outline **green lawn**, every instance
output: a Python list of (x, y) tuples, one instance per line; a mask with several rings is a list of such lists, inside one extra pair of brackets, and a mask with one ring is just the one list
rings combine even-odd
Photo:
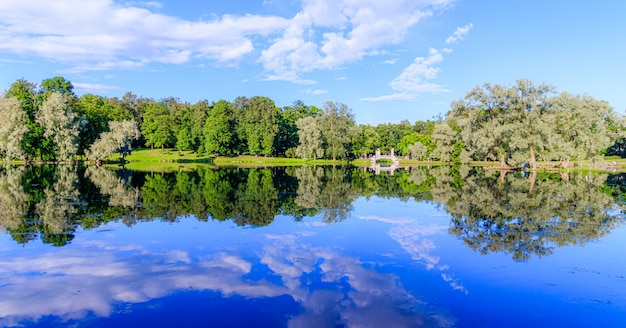
[[(334, 161), (325, 159), (315, 161), (280, 157), (250, 156), (250, 155), (228, 157), (224, 156), (198, 155), (190, 151), (178, 151), (174, 149), (136, 149), (125, 159), (129, 162), (126, 167), (137, 170), (155, 171), (189, 169), (202, 165), (248, 167), (271, 166), (327, 165), (342, 165), (349, 164), (362, 167), (370, 166), (370, 159), (356, 159), (351, 161), (339, 160)], [(606, 157), (604, 165), (596, 167), (589, 161), (581, 161), (571, 162), (572, 168), (579, 169), (620, 170), (626, 165), (626, 160), (618, 157)], [(433, 161), (419, 161), (400, 158), (400, 166), (447, 165), (451, 163)], [(539, 162), (539, 168), (543, 170), (558, 170), (557, 162)], [(469, 162), (470, 166), (498, 167), (500, 162)], [(119, 158), (118, 154), (107, 159), (113, 165)]]

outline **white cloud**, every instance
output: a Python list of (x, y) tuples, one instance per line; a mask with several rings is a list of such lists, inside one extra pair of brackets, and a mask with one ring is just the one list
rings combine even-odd
[(264, 67), (270, 74), (281, 75), (287, 72), (297, 75), (314, 70), (337, 68), (349, 63), (357, 61), (365, 56), (385, 53), (384, 47), (401, 42), (408, 29), (424, 18), (432, 15), (435, 9), (444, 8), (453, 0), (428, 0), (424, 1), (396, 0), (383, 2), (367, 0), (305, 0), (302, 11), (295, 16), (279, 38), (273, 40), (272, 45), (263, 51), (260, 60)]
[[(66, 63), (73, 66), (72, 71), (91, 70), (132, 69), (152, 63), (184, 64), (195, 58), (203, 58), (226, 64), (239, 61), (254, 51), (252, 39), (258, 36), (265, 37), (289, 25), (289, 20), (281, 17), (248, 15), (244, 16), (225, 15), (208, 21), (189, 21), (152, 12), (149, 8), (158, 8), (158, 3), (147, 2), (122, 4), (109, 0), (80, 1), (76, 0), (61, 0), (52, 2), (44, 0), (0, 2), (0, 52), (30, 56), (36, 56)], [(126, 63), (122, 65), (112, 64), (120, 62)]]
[(119, 86), (115, 86), (99, 84), (81, 83), (72, 83), (76, 90), (85, 92), (86, 93), (93, 93), (97, 94), (104, 93), (108, 93), (108, 92), (121, 89)]
[(329, 92), (328, 90), (319, 89), (311, 90), (313, 89), (309, 89), (305, 90), (306, 95), (307, 94), (314, 95), (320, 95), (325, 94)]
[(428, 93), (441, 93), (450, 91), (438, 84), (427, 81), (434, 80), (439, 72), (437, 65), (443, 61), (443, 57), (440, 51), (430, 47), (428, 57), (417, 57), (412, 64), (405, 68), (400, 75), (390, 82), (391, 89), (399, 92), (394, 94), (377, 97), (360, 98), (361, 101), (376, 102), (399, 101), (410, 101), (415, 99), (419, 94)]
[(382, 63), (392, 65), (397, 63), (399, 59), (400, 58), (391, 58), (393, 59), (386, 60)]
[[(256, 60), (265, 70), (265, 80), (279, 80), (302, 84), (315, 83), (301, 76), (315, 70), (337, 69), (368, 56), (388, 54), (387, 47), (401, 42), (410, 28), (439, 10), (446, 10), (454, 0), (393, 0), (384, 2), (367, 0), (303, 0), (300, 11), (293, 17), (265, 16), (251, 14), (240, 16), (231, 15), (213, 16), (209, 19), (188, 20), (165, 14), (167, 8), (155, 1), (81, 0), (33, 0), (29, 1), (0, 1), (0, 53), (43, 58), (66, 64), (65, 72), (128, 70), (143, 68), (155, 63), (178, 65), (191, 63), (196, 66), (207, 61), (219, 66), (233, 66), (245, 59)], [(386, 63), (393, 64), (397, 59), (390, 59)]]
[(458, 27), (453, 33), (452, 35), (448, 37), (445, 41), (446, 44), (452, 44), (462, 40), (464, 40), (465, 37), (473, 27), (472, 23), (469, 24), (462, 27)]
[(373, 102), (379, 102), (400, 101), (410, 101), (415, 99), (416, 97), (415, 95), (403, 93), (397, 93), (395, 94), (387, 95), (376, 97), (367, 97), (359, 99), (362, 101)]

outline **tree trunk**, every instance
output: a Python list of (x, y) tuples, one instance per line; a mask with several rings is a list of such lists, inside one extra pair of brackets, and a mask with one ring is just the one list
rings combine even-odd
[(532, 193), (534, 189), (535, 183), (536, 185), (537, 170), (533, 170), (530, 175), (529, 178), (530, 183), (529, 190), (529, 194), (533, 194)]
[(535, 151), (533, 146), (531, 144), (530, 149), (530, 166), (532, 167), (533, 171), (536, 170), (537, 166), (536, 157)]

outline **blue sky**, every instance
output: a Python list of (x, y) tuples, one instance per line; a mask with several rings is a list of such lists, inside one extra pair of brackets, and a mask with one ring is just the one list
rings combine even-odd
[(39, 84), (45, 78), (61, 75), (74, 83), (76, 94), (92, 93), (108, 97), (120, 96), (129, 91), (141, 96), (158, 99), (171, 96), (193, 103), (199, 100), (233, 100), (238, 96), (269, 96), (281, 107), (299, 99), (310, 105), (321, 106), (327, 100), (342, 102), (351, 107), (358, 123), (374, 123), (425, 120), (448, 110), (451, 102), (460, 99), (472, 88), (485, 82), (509, 85), (522, 78), (553, 85), (560, 91), (583, 94), (607, 101), (621, 115), (626, 109), (626, 66), (623, 61), (626, 53), (626, 1), (588, 1), (386, 0), (196, 0), (130, 1), (108, 0), (5, 0), (0, 2), (0, 90), (5, 90), (20, 77)]

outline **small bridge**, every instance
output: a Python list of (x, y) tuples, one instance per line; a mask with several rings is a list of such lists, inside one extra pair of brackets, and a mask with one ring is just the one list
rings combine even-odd
[(388, 159), (392, 161), (393, 165), (397, 166), (401, 165), (399, 164), (399, 160), (400, 159), (395, 156), (394, 149), (392, 148), (389, 155), (381, 155), (380, 149), (378, 148), (377, 148), (374, 156), (371, 157), (371, 166), (375, 166), (377, 161), (383, 159)]
[[(370, 160), (371, 160), (370, 169), (375, 171), (377, 176), (381, 171), (386, 171), (391, 173), (393, 176), (393, 172), (400, 166), (399, 159), (395, 156), (394, 149), (392, 148), (389, 155), (381, 155), (380, 149), (377, 148), (374, 156), (372, 156)], [(392, 166), (381, 166), (377, 161), (383, 159), (387, 159), (392, 161)]]

